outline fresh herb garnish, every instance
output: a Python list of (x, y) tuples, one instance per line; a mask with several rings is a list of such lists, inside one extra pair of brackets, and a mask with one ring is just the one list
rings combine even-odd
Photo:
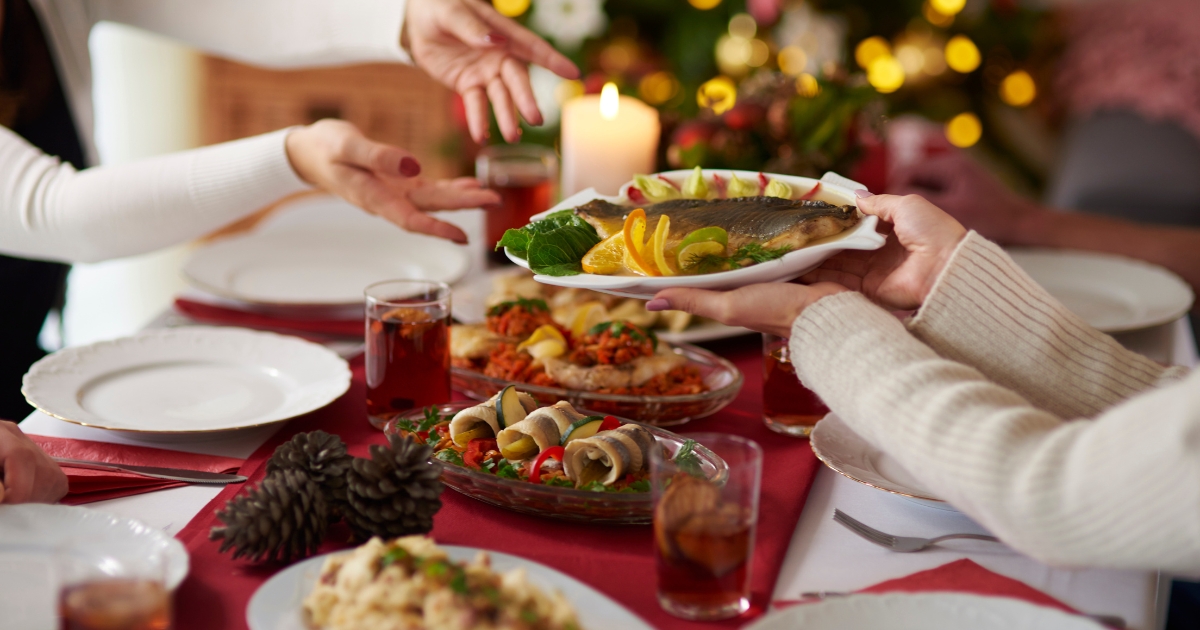
[(456, 571), (449, 584), (450, 588), (457, 593), (465, 595), (469, 593), (469, 587), (465, 573), (461, 568), (455, 567)]
[(580, 487), (579, 489), (582, 490), (597, 492), (605, 492), (609, 489), (604, 484), (597, 480), (598, 481), (592, 481)]
[(790, 247), (784, 246), (776, 248), (767, 248), (758, 243), (750, 243), (737, 249), (729, 256), (721, 256), (717, 254), (708, 254), (700, 256), (693, 256), (685, 261), (680, 261), (682, 266), (693, 273), (702, 274), (738, 269), (778, 259), (794, 250)]
[(397, 429), (413, 433), (424, 431), (428, 431), (434, 426), (443, 421), (440, 411), (437, 406), (429, 406), (424, 411), (424, 416), (421, 420), (403, 419), (397, 419), (396, 424)]
[(489, 316), (498, 316), (517, 306), (522, 307), (530, 313), (537, 312), (548, 312), (549, 308), (546, 302), (541, 299), (534, 299), (518, 298), (518, 299), (497, 304), (489, 308), (487, 314)]
[(438, 460), (457, 466), (465, 466), (461, 454), (453, 449), (447, 448), (437, 452), (435, 456)]
[(644, 330), (632, 324), (621, 320), (616, 321), (602, 322), (593, 326), (588, 332), (592, 335), (598, 335), (603, 333), (607, 329), (612, 337), (617, 337), (623, 332), (627, 331), (632, 339), (642, 341), (649, 339), (652, 343), (652, 346), (657, 349), (658, 340), (656, 334), (652, 331), (648, 330)]
[(411, 556), (405, 549), (397, 547), (390, 550), (383, 556), (380, 562), (380, 567), (381, 569), (401, 561)]
[(519, 479), (519, 475), (515, 467), (506, 459), (502, 460), (495, 472), (498, 477), (513, 479)]
[(559, 487), (565, 487), (569, 488), (574, 486), (573, 482), (563, 477), (542, 477), (540, 482), (544, 485)]
[(701, 461), (695, 450), (696, 442), (688, 438), (677, 452), (672, 461), (678, 469), (694, 477), (704, 477)]
[(578, 274), (582, 272), (580, 261), (587, 252), (601, 240), (592, 226), (576, 215), (571, 208), (550, 214), (545, 218), (518, 229), (508, 229), (496, 246), (497, 250), (503, 247), (515, 256), (528, 260), (532, 271), (538, 274), (560, 276)]

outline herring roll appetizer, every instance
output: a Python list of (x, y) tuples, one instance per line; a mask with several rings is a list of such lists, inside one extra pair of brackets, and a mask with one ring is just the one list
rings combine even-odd
[(518, 391), (510, 385), (483, 403), (458, 412), (449, 423), (449, 434), (452, 441), (463, 447), (475, 438), (495, 438), (505, 427), (520, 423), (529, 413), (538, 408), (538, 403), (531, 395)]
[(508, 426), (497, 434), (497, 444), (502, 455), (510, 461), (518, 461), (528, 459), (537, 455), (548, 448), (559, 446), (570, 429), (578, 422), (588, 417), (575, 410), (568, 401), (560, 401), (549, 407), (540, 408), (531, 412), (520, 422)]
[(656, 443), (654, 436), (644, 427), (634, 424), (624, 424), (614, 429), (586, 438), (571, 440), (566, 444), (563, 460), (564, 471), (567, 477), (573, 481), (576, 487), (585, 486), (596, 480), (607, 487), (627, 475), (641, 472), (649, 465), (650, 450)]

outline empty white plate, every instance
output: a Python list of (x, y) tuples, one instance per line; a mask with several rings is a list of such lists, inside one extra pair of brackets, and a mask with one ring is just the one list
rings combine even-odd
[(810, 436), (810, 444), (815, 454), (826, 466), (852, 480), (896, 495), (919, 504), (944, 510), (957, 511), (951, 506), (931, 493), (893, 458), (883, 451), (878, 449), (856, 433), (835, 414), (830, 413), (816, 424)]
[(166, 585), (172, 589), (180, 584), (189, 570), (188, 554), (181, 543), (161, 530), (150, 527), (138, 521), (87, 508), (56, 505), (25, 504), (21, 505), (0, 505), (0, 617), (0, 626), (13, 630), (57, 628), (56, 605), (57, 588), (51, 573), (56, 555), (71, 545), (94, 545), (103, 550), (118, 546), (125, 552), (164, 553), (167, 565)]
[(797, 605), (770, 614), (748, 626), (746, 630), (965, 630), (1103, 630), (1103, 626), (1085, 617), (1011, 598), (985, 596), (961, 593), (933, 592), (929, 593), (905, 593), (863, 594), (832, 598), (817, 603)]
[(61, 350), (36, 362), (25, 376), (22, 391), (29, 403), (48, 415), (77, 424), (115, 430), (148, 433), (196, 433), (246, 428), (284, 420), (318, 409), (335, 400), (348, 389), (352, 375), (346, 362), (327, 348), (295, 337), (237, 328), (191, 327), (148, 331), (129, 337)]
[(429, 280), (453, 283), (463, 277), (469, 266), (468, 256), (462, 248), (442, 239), (405, 232), (398, 227), (353, 221), (342, 225), (292, 225), (219, 240), (196, 251), (184, 266), (183, 273), (194, 286), (215, 295), (247, 303), (268, 306), (360, 306), (363, 301), (363, 288), (374, 282), (400, 278)]
[[(547, 591), (559, 590), (573, 604), (583, 628), (594, 629), (650, 630), (651, 626), (615, 601), (585, 584), (559, 571), (535, 562), (501, 552), (489, 551), (493, 569), (501, 573), (517, 567), (525, 568), (530, 582)], [(251, 630), (306, 630), (310, 627), (303, 620), (302, 601), (313, 589), (325, 559), (331, 554), (325, 554), (297, 563), (275, 575), (255, 592), (246, 610), (247, 622)], [(439, 545), (455, 561), (470, 562), (480, 549), (461, 546)]]
[(1114, 255), (1079, 251), (1039, 249), (1014, 249), (1007, 251), (1015, 262), (1061, 303), (1096, 329), (1110, 333), (1134, 330), (1171, 322), (1188, 313), (1195, 298), (1189, 285), (1167, 269), (1146, 262)]

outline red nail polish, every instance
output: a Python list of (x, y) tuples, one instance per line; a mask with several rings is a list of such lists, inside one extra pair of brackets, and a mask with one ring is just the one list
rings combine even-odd
[(410, 157), (406, 157), (401, 160), (399, 167), (400, 173), (406, 177), (415, 177), (421, 173), (421, 167), (417, 161)]
[(495, 46), (501, 46), (508, 43), (508, 38), (500, 33), (494, 32), (487, 34), (484, 38), (484, 43)]

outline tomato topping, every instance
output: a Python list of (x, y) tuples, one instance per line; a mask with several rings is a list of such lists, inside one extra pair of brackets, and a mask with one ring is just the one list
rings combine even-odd
[(481, 463), (484, 457), (487, 452), (498, 448), (495, 438), (477, 438), (469, 441), (466, 450), (462, 456), (464, 465), (479, 470), (481, 469)]
[(621, 426), (621, 422), (615, 417), (611, 415), (607, 415), (603, 420), (598, 432), (613, 430)]
[(553, 458), (558, 461), (562, 461), (565, 451), (564, 446), (555, 446), (543, 450), (534, 461), (529, 476), (530, 483), (540, 483), (540, 478), (541, 468), (547, 459)]

